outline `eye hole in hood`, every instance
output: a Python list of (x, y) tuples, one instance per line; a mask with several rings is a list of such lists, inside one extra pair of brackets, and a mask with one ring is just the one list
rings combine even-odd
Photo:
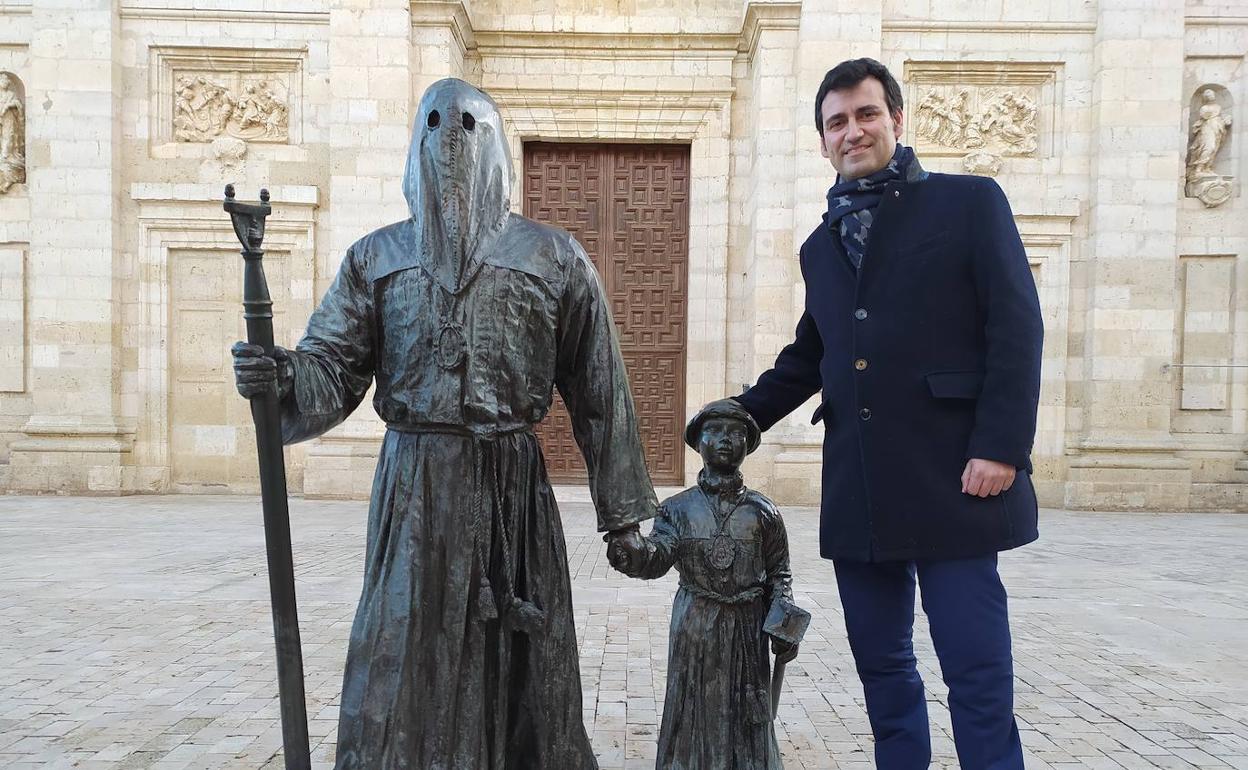
[[(514, 178), (509, 146), (498, 106), (487, 94), (463, 80), (447, 78), (430, 85), (417, 108), (404, 176), (403, 191), (420, 239), (421, 260), (445, 289), (456, 292), (470, 280), (505, 227), (510, 211), (510, 189)], [(447, 131), (439, 130), (444, 121)]]

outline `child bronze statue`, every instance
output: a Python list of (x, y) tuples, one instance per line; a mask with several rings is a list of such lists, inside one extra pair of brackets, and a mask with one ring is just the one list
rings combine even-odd
[(733, 400), (721, 400), (708, 405), (689, 423), (684, 441), (701, 454), (704, 464), (697, 485), (663, 501), (643, 552), (630, 560), (625, 571), (632, 577), (656, 579), (675, 566), (681, 578), (672, 611), (666, 692), (656, 765), (659, 770), (778, 770), (782, 765), (773, 725), (775, 703), (780, 688), (769, 667), (768, 640), (776, 655), (777, 673), (794, 656), (810, 615), (792, 604), (788, 543), (783, 521), (775, 505), (762, 494), (745, 488), (739, 468), (746, 455), (758, 447), (761, 432), (751, 416)]

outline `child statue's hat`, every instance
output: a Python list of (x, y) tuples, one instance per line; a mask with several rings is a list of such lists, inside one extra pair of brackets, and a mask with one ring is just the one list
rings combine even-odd
[(710, 418), (723, 418), (741, 420), (747, 427), (747, 454), (757, 450), (761, 437), (761, 432), (755, 420), (743, 406), (734, 399), (727, 398), (711, 402), (689, 421), (685, 431), (685, 443), (697, 451), (703, 423)]

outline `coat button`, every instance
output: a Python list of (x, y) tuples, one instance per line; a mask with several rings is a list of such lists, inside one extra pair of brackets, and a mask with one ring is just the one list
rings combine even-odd
[(868, 316), (868, 310), (861, 308), (854, 311), (854, 317), (858, 320), (865, 320)]
[(870, 408), (862, 408), (859, 412), (860, 420), (866, 421), (870, 419), (872, 414)]
[(900, 191), (895, 190), (894, 192), (894, 196), (895, 198), (900, 197)]
[(868, 367), (868, 363), (866, 359), (860, 358), (854, 362), (854, 366), (856, 370), (861, 371), (865, 371)]

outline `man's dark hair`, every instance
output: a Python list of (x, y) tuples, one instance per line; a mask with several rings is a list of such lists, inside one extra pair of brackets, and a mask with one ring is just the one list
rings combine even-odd
[(828, 92), (852, 89), (868, 77), (876, 79), (882, 85), (885, 95), (887, 108), (890, 115), (895, 115), (903, 109), (903, 99), (900, 87), (886, 67), (877, 60), (870, 58), (860, 58), (842, 62), (827, 72), (818, 90), (814, 106), (815, 120), (817, 131), (822, 135), (823, 129), (822, 104)]

